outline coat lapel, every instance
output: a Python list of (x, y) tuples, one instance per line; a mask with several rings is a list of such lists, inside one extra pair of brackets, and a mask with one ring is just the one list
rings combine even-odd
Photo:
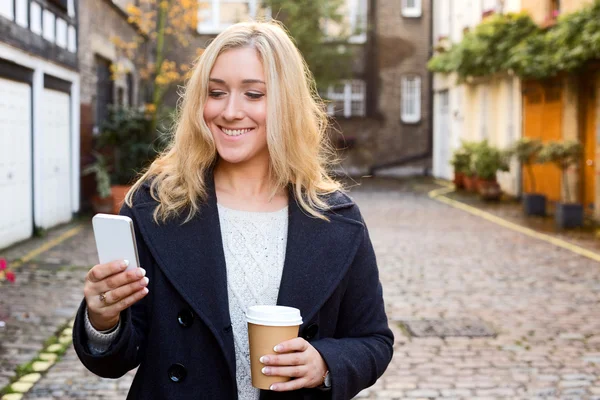
[(155, 224), (152, 212), (156, 206), (155, 202), (143, 203), (135, 206), (133, 210), (143, 235), (149, 241), (148, 247), (165, 276), (213, 333), (218, 341), (227, 359), (232, 373), (235, 379), (235, 358), (228, 302), (227, 277), (214, 184), (211, 173), (207, 183), (208, 197), (207, 202), (201, 206), (201, 212), (187, 223), (182, 224), (183, 220), (174, 219), (164, 224)]
[[(330, 218), (329, 222), (313, 217), (305, 213), (296, 202), (294, 196), (290, 193), (288, 235), (284, 267), (277, 304), (299, 308), (305, 325), (314, 316), (337, 287), (348, 269), (362, 239), (362, 223), (336, 215), (329, 214)], [(334, 205), (331, 211), (337, 210)]]

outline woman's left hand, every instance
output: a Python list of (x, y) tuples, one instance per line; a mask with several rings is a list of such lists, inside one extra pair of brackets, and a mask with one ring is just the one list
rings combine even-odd
[(262, 370), (265, 375), (272, 376), (283, 376), (295, 378), (287, 382), (275, 384), (271, 386), (271, 390), (278, 391), (287, 391), (296, 390), (302, 388), (313, 388), (322, 385), (327, 371), (327, 367), (325, 362), (318, 351), (308, 342), (304, 339), (299, 337), (281, 343), (275, 347), (276, 354), (271, 354), (263, 356), (260, 360), (265, 366)]

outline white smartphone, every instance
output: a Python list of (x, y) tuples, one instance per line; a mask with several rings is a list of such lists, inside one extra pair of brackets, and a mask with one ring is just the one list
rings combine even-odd
[(93, 228), (99, 260), (100, 265), (106, 263), (119, 260), (127, 260), (129, 264), (126, 270), (131, 270), (139, 267), (139, 262), (134, 230), (133, 223), (130, 217), (108, 214), (96, 214), (92, 219)]

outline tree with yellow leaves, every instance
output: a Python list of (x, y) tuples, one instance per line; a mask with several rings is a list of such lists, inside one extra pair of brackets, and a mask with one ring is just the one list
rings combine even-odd
[[(186, 62), (178, 63), (167, 58), (169, 47), (176, 46), (183, 48), (189, 47), (192, 42), (192, 36), (196, 30), (198, 21), (198, 0), (140, 0), (138, 5), (129, 4), (126, 9), (128, 16), (128, 22), (132, 24), (137, 28), (139, 35), (132, 41), (126, 41), (117, 36), (110, 38), (125, 58), (133, 61), (137, 68), (141, 82), (146, 94), (146, 110), (152, 117), (151, 127), (152, 131), (156, 130), (158, 119), (161, 114), (164, 95), (171, 87), (182, 82), (186, 77), (190, 69), (190, 64)], [(124, 65), (117, 63), (113, 65), (113, 78), (128, 72)], [(200, 54), (202, 49), (196, 49), (196, 55)]]

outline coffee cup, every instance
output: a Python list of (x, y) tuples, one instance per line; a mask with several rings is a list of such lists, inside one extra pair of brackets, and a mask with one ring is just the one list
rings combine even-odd
[(272, 384), (290, 380), (290, 377), (275, 376), (267, 376), (262, 373), (262, 368), (265, 366), (260, 362), (260, 358), (265, 355), (274, 354), (274, 347), (280, 343), (297, 337), (299, 332), (299, 327), (302, 323), (300, 310), (292, 307), (259, 305), (250, 307), (246, 313), (246, 317), (248, 325), (248, 333), (251, 368), (252, 385), (257, 388), (266, 390), (270, 388)]

